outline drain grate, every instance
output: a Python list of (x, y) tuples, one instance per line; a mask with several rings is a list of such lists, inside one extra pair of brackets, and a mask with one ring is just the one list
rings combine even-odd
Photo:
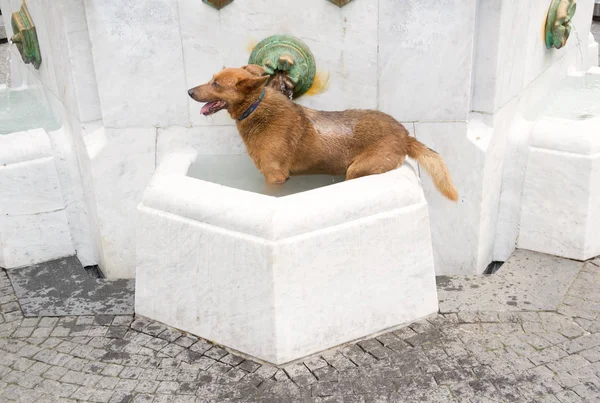
[(105, 276), (97, 264), (92, 266), (85, 266), (84, 268), (88, 275), (93, 278), (98, 279), (103, 279), (106, 277)]
[(492, 261), (487, 267), (483, 273), (483, 274), (488, 275), (495, 274), (500, 268), (504, 263), (505, 262), (499, 261)]

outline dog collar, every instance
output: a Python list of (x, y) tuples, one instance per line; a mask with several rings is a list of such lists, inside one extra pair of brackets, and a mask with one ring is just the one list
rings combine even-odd
[(265, 94), (265, 90), (263, 87), (263, 89), (260, 96), (238, 119), (238, 121), (241, 121), (248, 117), (259, 105), (261, 102)]

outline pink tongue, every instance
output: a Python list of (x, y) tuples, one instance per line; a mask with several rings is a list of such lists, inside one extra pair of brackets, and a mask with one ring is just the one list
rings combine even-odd
[(204, 114), (202, 115), (209, 113), (212, 105), (216, 102), (214, 101), (210, 102), (209, 102), (204, 105), (201, 110), (201, 114)]

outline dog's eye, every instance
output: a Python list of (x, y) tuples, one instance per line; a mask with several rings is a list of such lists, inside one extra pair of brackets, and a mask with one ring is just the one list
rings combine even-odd
[(220, 85), (215, 81), (213, 81), (211, 85), (216, 88), (218, 88)]

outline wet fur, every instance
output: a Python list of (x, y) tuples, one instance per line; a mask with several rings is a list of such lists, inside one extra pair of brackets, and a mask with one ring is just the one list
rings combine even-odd
[[(234, 120), (251, 158), (270, 184), (283, 184), (292, 174), (320, 174), (345, 175), (347, 180), (373, 174), (383, 173), (399, 167), (407, 155), (419, 162), (432, 178), (439, 191), (450, 200), (456, 201), (458, 197), (445, 164), (438, 154), (410, 136), (402, 124), (383, 112), (372, 110), (318, 111), (295, 104), (280, 92), (265, 85), (269, 77), (264, 75), (264, 71), (260, 66), (249, 65), (242, 68), (228, 68), (217, 73), (209, 83), (191, 89), (188, 94), (199, 103), (222, 99), (227, 103), (226, 108)], [(259, 106), (244, 120), (237, 120), (260, 95), (265, 87), (265, 95)]]

